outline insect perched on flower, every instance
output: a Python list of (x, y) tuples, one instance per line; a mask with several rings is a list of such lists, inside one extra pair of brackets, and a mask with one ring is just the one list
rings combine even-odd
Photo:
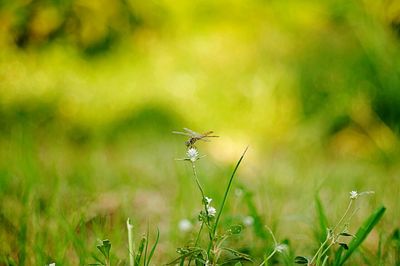
[(209, 140), (206, 138), (214, 137), (218, 137), (220, 136), (212, 135), (213, 131), (209, 131), (202, 134), (200, 133), (198, 133), (192, 130), (187, 128), (183, 128), (185, 132), (173, 131), (172, 133), (186, 136), (190, 137), (185, 143), (188, 148), (192, 148), (197, 141), (200, 140), (208, 142)]

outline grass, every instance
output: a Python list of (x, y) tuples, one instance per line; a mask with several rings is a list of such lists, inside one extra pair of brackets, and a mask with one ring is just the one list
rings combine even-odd
[[(129, 250), (139, 249), (134, 252), (135, 261), (153, 265), (165, 264), (177, 257), (176, 248), (181, 247), (180, 252), (192, 252), (192, 256), (201, 252), (193, 246), (201, 226), (197, 219), (202, 201), (196, 184), (192, 178), (191, 163), (174, 161), (183, 152), (171, 150), (184, 144), (176, 143), (173, 137), (162, 141), (171, 145), (161, 146), (163, 150), (153, 155), (154, 148), (144, 149), (138, 158), (130, 150), (131, 146), (97, 144), (88, 146), (84, 152), (69, 145), (39, 146), (38, 140), (27, 135), (15, 136), (3, 145), (2, 176), (1, 240), (6, 243), (0, 253), (2, 264), (14, 265), (48, 264), (52, 262), (64, 265), (84, 265), (101, 261), (116, 265), (130, 264)], [(326, 179), (321, 182), (317, 169), (307, 169), (307, 158), (301, 159), (302, 165), (283, 157), (273, 159), (266, 167), (270, 171), (248, 172), (249, 167), (257, 167), (250, 154), (257, 151), (250, 148), (246, 159), (239, 168), (227, 165), (220, 167), (213, 163), (211, 151), (196, 163), (197, 174), (206, 195), (212, 198), (218, 212), (218, 222), (215, 216), (210, 222), (211, 242), (204, 226), (197, 246), (204, 249), (206, 254), (210, 244), (210, 259), (217, 253), (219, 262), (239, 257), (244, 261), (252, 259), (255, 265), (273, 263), (292, 265), (297, 254), (309, 260), (316, 254), (325, 227), (330, 228), (344, 210), (348, 192), (354, 188), (361, 190), (374, 189), (376, 194), (358, 199), (360, 204), (348, 227), (348, 232), (357, 236), (351, 241), (346, 243), (350, 251), (341, 251), (341, 247), (336, 244), (315, 259), (322, 263), (325, 255), (330, 255), (324, 265), (341, 265), (345, 260), (350, 264), (381, 261), (389, 264), (397, 259), (396, 238), (390, 235), (399, 226), (392, 222), (396, 216), (394, 200), (396, 187), (389, 186), (386, 179), (369, 179), (365, 181), (350, 171), (368, 167), (371, 175), (385, 168), (373, 166), (362, 160), (353, 161), (350, 169), (347, 162), (335, 158), (335, 170), (329, 176), (342, 181)], [(96, 251), (96, 244), (99, 239), (109, 239), (111, 247), (108, 257), (101, 259), (102, 252)], [(193, 227), (188, 231), (180, 231), (178, 224), (180, 219), (189, 219)], [(126, 227), (126, 217), (130, 217), (133, 227), (130, 246)], [(293, 180), (279, 163), (297, 169)], [(206, 151), (212, 145), (218, 145), (218, 141), (200, 146), (199, 151)], [(389, 211), (381, 218), (384, 208), (376, 208), (382, 201)], [(317, 162), (319, 169), (330, 166), (319, 158)], [(277, 252), (276, 248), (281, 244), (286, 248), (284, 252)], [(347, 172), (347, 183), (339, 178)], [(252, 222), (244, 224), (245, 218), (251, 216)], [(314, 195), (318, 189), (320, 197), (316, 200)], [(362, 223), (375, 209), (376, 213)], [(157, 226), (160, 230), (159, 238), (155, 233)], [(229, 174), (233, 167), (237, 176)], [(381, 247), (379, 256), (377, 247), (378, 242)], [(14, 156), (16, 151), (20, 151), (21, 156)], [(159, 243), (155, 249), (150, 243)], [(133, 136), (133, 146), (138, 144)], [(152, 171), (155, 163), (158, 171)], [(159, 139), (148, 136), (149, 140)], [(126, 155), (130, 161), (123, 160)]]

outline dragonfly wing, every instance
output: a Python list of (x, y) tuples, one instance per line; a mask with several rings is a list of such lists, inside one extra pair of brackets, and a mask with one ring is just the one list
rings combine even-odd
[(172, 131), (173, 134), (175, 134), (189, 136), (189, 137), (192, 136), (191, 134), (183, 132), (176, 131)]
[(188, 132), (191, 136), (199, 138), (202, 136), (201, 134), (192, 130), (188, 128), (182, 128), (187, 132)]

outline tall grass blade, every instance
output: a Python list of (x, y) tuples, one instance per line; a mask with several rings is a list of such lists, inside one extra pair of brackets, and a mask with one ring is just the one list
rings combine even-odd
[(147, 224), (146, 239), (145, 247), (144, 256), (143, 265), (146, 266), (147, 260), (148, 245), (149, 241), (149, 224)]
[(334, 266), (338, 266), (340, 262), (341, 257), (344, 249), (341, 245), (335, 254), (335, 258), (334, 261), (332, 265)]
[(135, 266), (139, 266), (141, 259), (143, 251), (145, 247), (145, 245), (147, 241), (146, 237), (143, 237), (140, 242), (138, 250), (135, 257)]
[(154, 253), (159, 241), (159, 237), (160, 233), (158, 228), (157, 230), (157, 234), (155, 242), (153, 245), (149, 254), (149, 256), (147, 262), (147, 264), (148, 266)]
[(392, 234), (390, 240), (392, 242), (393, 242), (394, 253), (395, 265), (400, 265), (400, 229), (398, 228), (396, 228)]
[(319, 196), (320, 195), (316, 194), (315, 199), (315, 205), (318, 219), (320, 231), (316, 233), (317, 238), (321, 244), (322, 243), (325, 241), (327, 235), (328, 221), (325, 211)]
[(334, 264), (340, 266), (344, 264), (346, 261), (362, 243), (382, 217), (386, 209), (384, 206), (381, 206), (366, 220), (358, 230), (353, 239), (349, 244), (348, 249), (340, 259), (338, 264)]
[(224, 197), (220, 208), (218, 213), (216, 219), (213, 229), (212, 233), (212, 237), (214, 237), (216, 232), (216, 231), (220, 218), (221, 215), (226, 202), (227, 197), (232, 184), (233, 179), (236, 173), (238, 168), (242, 161), (248, 149), (248, 147), (246, 147), (246, 148), (242, 154), (235, 167), (232, 173), (225, 191)]
[(238, 168), (242, 161), (248, 149), (248, 147), (246, 147), (246, 148), (242, 154), (235, 167), (232, 173), (225, 191), (222, 203), (217, 215), (214, 226), (213, 226), (210, 238), (211, 238), (208, 246), (207, 253), (209, 255), (211, 249), (212, 243), (215, 237), (216, 232), (221, 215), (226, 202), (227, 197), (232, 184), (233, 179), (236, 173)]

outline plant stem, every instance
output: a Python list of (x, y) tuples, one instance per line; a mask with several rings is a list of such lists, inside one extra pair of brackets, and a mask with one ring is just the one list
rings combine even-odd
[(134, 266), (134, 245), (132, 233), (133, 226), (130, 222), (130, 221), (129, 217), (127, 220), (128, 238), (128, 250), (129, 254), (130, 266)]
[(332, 231), (333, 231), (334, 234), (335, 232), (335, 231), (339, 226), (347, 215), (352, 205), (353, 201), (353, 199), (351, 199), (346, 210), (344, 214), (339, 221), (335, 226)]
[[(331, 231), (331, 233), (328, 233), (326, 240), (323, 242), (313, 257), (310, 262), (311, 265), (317, 257), (320, 252), (322, 251), (321, 256), (323, 256), (329, 249), (333, 244), (335, 244), (338, 237), (336, 233), (336, 230), (341, 224), (348, 214), (350, 210), (354, 200), (352, 199), (351, 199), (344, 214), (342, 216), (338, 222)], [(323, 248), (330, 238), (331, 239), (332, 239), (331, 243), (323, 250)]]
[(272, 259), (272, 257), (277, 251), (275, 248), (272, 253), (258, 266), (263, 266), (271, 257)]
[(201, 226), (198, 233), (196, 238), (195, 245), (193, 246), (197, 247), (200, 237), (201, 233), (202, 230), (204, 225), (204, 221), (202, 221)]
[[(207, 201), (205, 196), (204, 191), (200, 183), (198, 178), (196, 169), (195, 164), (196, 163), (192, 162), (192, 167), (195, 180), (198, 187), (200, 191), (202, 198), (202, 202), (204, 206), (205, 213), (206, 218), (205, 216), (206, 221), (202, 221), (205, 222), (209, 232), (209, 238), (211, 243), (212, 239), (212, 235), (211, 230), (210, 219), (207, 206)], [(209, 255), (208, 252), (207, 255)]]

